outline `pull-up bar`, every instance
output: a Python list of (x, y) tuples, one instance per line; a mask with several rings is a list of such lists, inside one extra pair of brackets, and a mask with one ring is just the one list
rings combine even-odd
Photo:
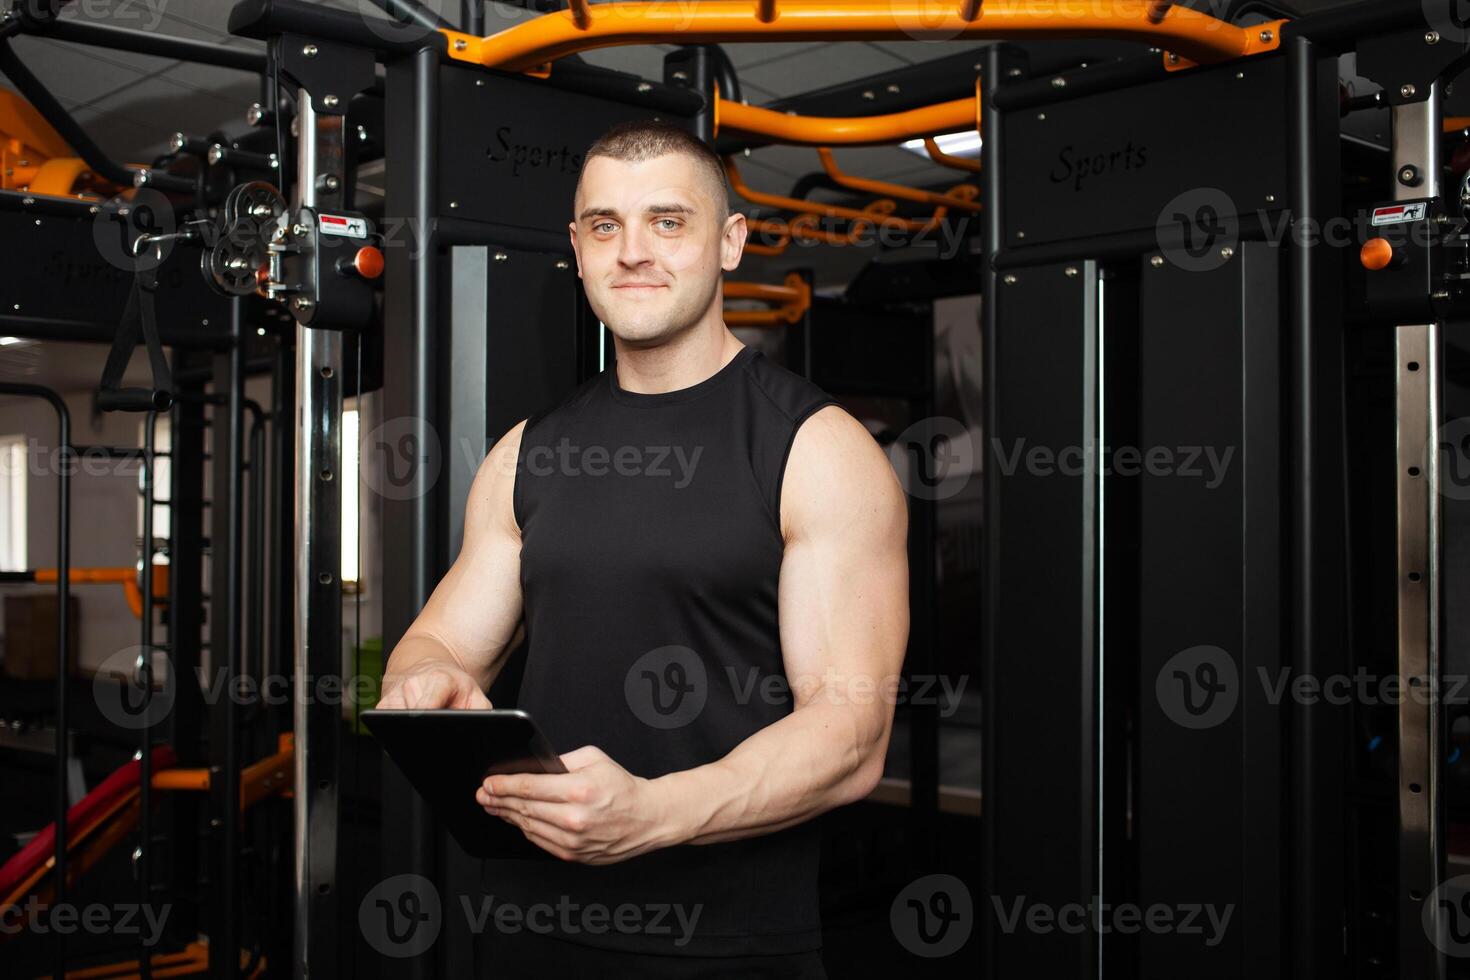
[(793, 115), (717, 98), (714, 124), (716, 134), (729, 131), (772, 138), (784, 144), (816, 146), (888, 144), (919, 137), (972, 130), (976, 128), (977, 99), (963, 98), (894, 113), (860, 117), (825, 117)]
[(546, 13), (485, 37), (444, 29), (451, 58), (509, 71), (535, 70), (566, 55), (604, 47), (655, 43), (676, 36), (684, 45), (731, 41), (955, 40), (1073, 38), (1104, 38), (1144, 42), (1199, 63), (1219, 62), (1277, 48), (1281, 31), (1239, 27), (1165, 0), (1115, 0), (1103, 6), (1092, 0), (957, 0), (948, 11), (938, 12), (932, 0), (892, 0), (878, 5), (867, 0), (703, 0), (697, 3), (645, 3), (622, 0), (594, 5), (578, 0), (567, 10)]

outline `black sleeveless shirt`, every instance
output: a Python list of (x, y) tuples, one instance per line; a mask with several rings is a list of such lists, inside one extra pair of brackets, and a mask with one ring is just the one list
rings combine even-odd
[[(795, 432), (806, 418), (833, 400), (808, 381), (746, 347), (711, 377), (686, 389), (650, 394), (623, 391), (611, 366), (550, 411), (530, 418), (523, 432), (514, 489), (514, 514), (522, 535), (521, 564), (528, 656), (517, 706), (533, 715), (558, 753), (593, 744), (634, 775), (652, 778), (714, 762), (794, 709), (784, 672), (778, 628), (778, 576), (784, 548), (779, 522), (782, 477)], [(570, 907), (527, 920), (538, 932), (605, 949), (688, 956), (792, 953), (821, 947), (817, 886), (819, 837), (811, 823), (741, 840), (664, 848), (609, 866), (560, 861), (486, 860), (481, 881), (493, 905)]]

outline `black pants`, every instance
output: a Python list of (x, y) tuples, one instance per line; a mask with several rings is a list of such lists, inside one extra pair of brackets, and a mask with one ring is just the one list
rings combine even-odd
[(647, 980), (827, 980), (820, 951), (764, 956), (705, 957), (671, 956), (614, 952), (576, 944), (526, 929), (503, 933), (488, 928), (475, 938), (475, 976), (484, 980), (557, 980), (562, 977), (585, 976)]

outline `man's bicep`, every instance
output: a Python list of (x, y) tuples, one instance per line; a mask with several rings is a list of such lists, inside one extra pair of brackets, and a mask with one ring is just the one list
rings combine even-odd
[(426, 635), (446, 646), (466, 670), (478, 676), (488, 673), (505, 652), (523, 614), (520, 581), (520, 536), (514, 520), (512, 501), (517, 454), (524, 423), (519, 424), (504, 436), (488, 454), (471, 485), (465, 509), (464, 538), (459, 554), (408, 632)]
[[(862, 426), (840, 409), (828, 408), (813, 415), (797, 433), (783, 481), (781, 519), (786, 542), (779, 589), (782, 650), (787, 675), (801, 703), (808, 692), (830, 682), (864, 685), (871, 703), (888, 703), (876, 694), (894, 681), (901, 668), (908, 631), (907, 507), (902, 491), (885, 455)], [(844, 696), (854, 699), (862, 689), (846, 689)]]

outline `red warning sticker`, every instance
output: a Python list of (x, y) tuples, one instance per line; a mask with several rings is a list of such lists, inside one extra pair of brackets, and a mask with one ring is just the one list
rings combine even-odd
[(1372, 215), (1372, 226), (1379, 226), (1425, 220), (1428, 202), (1418, 202), (1375, 208)]
[(367, 227), (365, 218), (319, 213), (318, 218), (319, 233), (363, 239), (367, 237)]

